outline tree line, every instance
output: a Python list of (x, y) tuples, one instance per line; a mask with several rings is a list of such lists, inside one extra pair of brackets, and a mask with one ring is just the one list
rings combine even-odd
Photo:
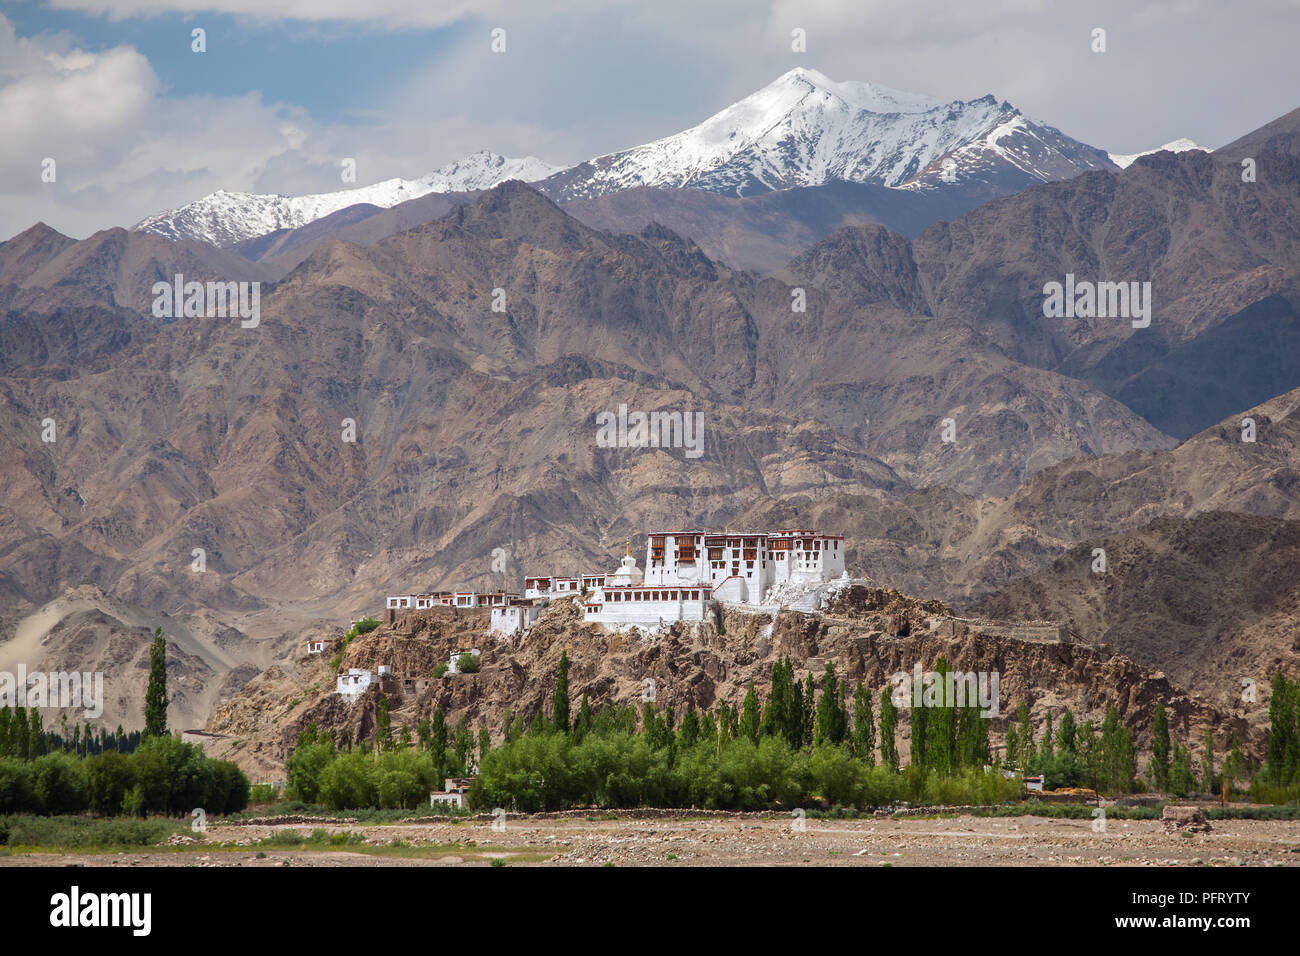
[(251, 784), (234, 762), (208, 759), (200, 746), (186, 743), (170, 733), (167, 726), (166, 649), (161, 627), (155, 631), (150, 650), (150, 675), (145, 698), (145, 728), (127, 735), (120, 725), (114, 734), (76, 724), (71, 733), (46, 731), (39, 708), (11, 707), (0, 709), (0, 814), (77, 814), (89, 811), (105, 816), (188, 815), (197, 807), (213, 815), (242, 811), (248, 804)]
[[(1224, 779), (1238, 793), (1256, 778), (1294, 785), (1300, 760), (1300, 690), (1280, 675), (1275, 682), (1269, 756), (1262, 769), (1250, 767), (1235, 736), (1222, 766), (1216, 769), (1212, 735), (1207, 733), (1203, 760), (1194, 763), (1186, 742), (1172, 742), (1164, 704), (1156, 706), (1151, 751), (1142, 775), (1133, 733), (1111, 705), (1100, 722), (1077, 720), (1069, 708), (1036, 726), (1023, 700), (1007, 728), (1002, 750), (990, 745), (991, 722), (973, 702), (959, 706), (950, 701), (910, 708), (910, 760), (900, 759), (900, 709), (889, 686), (876, 690), (841, 679), (828, 661), (819, 687), (810, 672), (800, 681), (789, 657), (775, 663), (765, 696), (752, 681), (738, 706), (721, 700), (715, 710), (660, 708), (654, 701), (593, 707), (585, 693), (573, 708), (567, 652), (559, 662), (551, 705), (526, 720), (506, 712), (495, 747), (487, 725), (474, 734), (463, 717), (452, 733), (441, 708), (412, 735), (405, 727), (394, 736), (387, 700), (381, 700), (373, 745), (319, 734), (313, 725), (305, 728), (287, 762), (290, 796), (336, 808), (416, 807), (447, 777), (478, 772), (468, 800), (477, 809), (552, 810), (576, 806), (627, 807), (691, 807), (746, 810), (826, 804), (863, 807), (909, 802), (989, 804), (1021, 797), (1020, 775), (1043, 774), (1047, 788), (1082, 787), (1113, 796), (1153, 789), (1184, 795), (1197, 791), (1216, 792)], [(945, 680), (951, 666), (941, 657), (933, 668), (938, 681)]]

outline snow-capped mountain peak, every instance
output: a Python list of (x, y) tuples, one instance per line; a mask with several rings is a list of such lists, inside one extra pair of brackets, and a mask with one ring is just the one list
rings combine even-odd
[[(872, 83), (835, 81), (816, 70), (801, 68), (789, 71), (766, 86), (680, 133), (634, 148), (602, 156), (552, 177), (540, 187), (558, 200), (585, 198), (636, 186), (690, 187), (736, 196), (840, 180), (896, 187), (927, 185), (975, 177), (987, 182), (1021, 186), (1110, 166), (1104, 153), (1069, 139), (1055, 129), (1029, 120), (1012, 107), (989, 94), (975, 100), (949, 102)], [(964, 170), (956, 152), (973, 145), (979, 147)], [(955, 169), (941, 164), (949, 156)]]
[(1108, 154), (1111, 161), (1122, 169), (1126, 168), (1140, 157), (1153, 154), (1160, 151), (1181, 152), (1193, 150), (1201, 150), (1207, 152), (1212, 152), (1209, 148), (1202, 146), (1187, 138), (1179, 138), (1161, 146), (1133, 154)]
[(836, 81), (816, 70), (799, 67), (680, 133), (563, 169), (533, 158), (507, 159), (485, 150), (415, 180), (394, 179), (355, 189), (293, 197), (219, 191), (187, 205), (145, 219), (134, 228), (174, 238), (193, 238), (224, 246), (281, 229), (295, 228), (359, 202), (386, 207), (430, 193), (486, 189), (511, 178), (529, 182), (556, 201), (589, 198), (638, 186), (692, 188), (733, 196), (840, 181), (910, 189), (938, 189), (955, 186), (979, 198), (1006, 194), (1036, 183), (1071, 177), (1092, 169), (1115, 169), (1106, 153), (1074, 140), (989, 94), (969, 101), (948, 101), (868, 82)]
[(133, 226), (132, 230), (150, 232), (172, 239), (192, 238), (219, 246), (229, 246), (243, 240), (286, 228), (296, 228), (352, 205), (367, 203), (384, 209), (430, 193), (470, 191), (490, 188), (511, 178), (534, 183), (564, 169), (533, 157), (507, 158), (485, 150), (440, 168), (420, 179), (409, 180), (394, 178), (362, 187), (296, 197), (219, 190), (187, 205), (150, 216)]

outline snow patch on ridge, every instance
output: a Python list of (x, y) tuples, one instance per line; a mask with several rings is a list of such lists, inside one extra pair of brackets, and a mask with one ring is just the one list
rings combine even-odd
[(148, 217), (132, 227), (133, 231), (151, 232), (171, 239), (194, 239), (218, 246), (229, 246), (239, 241), (283, 229), (293, 229), (350, 206), (363, 203), (385, 208), (432, 193), (485, 190), (512, 178), (534, 183), (564, 169), (532, 157), (513, 159), (482, 150), (417, 180), (394, 178), (363, 187), (296, 197), (220, 190), (187, 205)]
[(1110, 160), (1122, 169), (1126, 168), (1140, 157), (1153, 154), (1162, 151), (1168, 151), (1178, 153), (1193, 150), (1199, 150), (1207, 152), (1213, 152), (1208, 148), (1202, 146), (1187, 138), (1180, 138), (1158, 147), (1133, 154), (1120, 154), (1108, 153)]

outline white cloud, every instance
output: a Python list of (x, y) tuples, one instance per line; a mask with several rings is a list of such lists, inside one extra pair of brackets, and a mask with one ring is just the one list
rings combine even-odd
[[(304, 181), (303, 168), (316, 170), (323, 188), (338, 188), (338, 164), (343, 155), (365, 157), (376, 166), (411, 160), (385, 158), (368, 149), (354, 149), (364, 138), (351, 128), (322, 126), (300, 108), (264, 102), (260, 95), (167, 97), (155, 72), (140, 53), (125, 45), (95, 53), (75, 48), (66, 38), (20, 38), (9, 21), (0, 16), (0, 208), (0, 236), (9, 237), (39, 220), (78, 238), (111, 225), (128, 225), (147, 214), (184, 203), (219, 188), (257, 190), (275, 189), (263, 180), (270, 166), (299, 169), (298, 176), (282, 175), (280, 186), (297, 191)], [(47, 157), (56, 160), (56, 182), (41, 182), (42, 164)]]

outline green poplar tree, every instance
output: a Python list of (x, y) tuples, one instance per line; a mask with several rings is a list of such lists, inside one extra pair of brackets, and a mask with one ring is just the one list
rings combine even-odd
[(801, 731), (801, 745), (813, 744), (814, 740), (814, 731), (816, 711), (815, 684), (811, 670), (806, 678), (803, 696), (804, 703), (802, 716), (803, 724)]
[(755, 744), (758, 742), (760, 727), (760, 720), (757, 697), (754, 686), (751, 680), (745, 697), (738, 729), (739, 735), (748, 739)]
[(693, 747), (700, 739), (700, 724), (693, 701), (688, 701), (687, 709), (683, 717), (678, 733), (678, 744), (681, 749)]
[(579, 743), (591, 732), (594, 719), (588, 695), (584, 692), (581, 699), (578, 716), (574, 725), (574, 737)]
[(1269, 710), (1270, 726), (1266, 750), (1264, 779), (1275, 784), (1285, 786), (1294, 780), (1300, 767), (1300, 734), (1297, 729), (1297, 712), (1300, 708), (1300, 684), (1291, 683), (1279, 670), (1273, 677)]
[(955, 701), (949, 693), (950, 685), (948, 677), (953, 671), (945, 657), (941, 656), (935, 662), (934, 705), (924, 708), (927, 712), (925, 732), (925, 765), (945, 776), (951, 775), (958, 767), (957, 750), (958, 712)]
[(896, 773), (899, 768), (899, 756), (897, 746), (896, 731), (898, 720), (897, 709), (892, 700), (890, 687), (886, 686), (880, 691), (880, 745), (882, 766)]
[(390, 704), (387, 697), (381, 697), (377, 708), (375, 737), (376, 743), (376, 751), (386, 751), (393, 748), (393, 739), (391, 723)]
[(1036, 752), (1033, 728), (1030, 718), (1027, 700), (1022, 700), (1018, 714), (1019, 726), (1017, 732), (1017, 744), (1021, 770), (1026, 773), (1031, 773), (1030, 767), (1036, 760)]
[(1207, 727), (1205, 736), (1204, 751), (1202, 762), (1202, 790), (1211, 794), (1219, 792), (1219, 784), (1215, 767), (1215, 760), (1213, 734), (1213, 730)]
[(1057, 732), (1057, 749), (1071, 755), (1076, 754), (1076, 728), (1075, 719), (1070, 709), (1067, 708), (1062, 715), (1061, 722)]
[(847, 723), (838, 680), (835, 673), (833, 662), (828, 661), (824, 673), (824, 687), (815, 720), (814, 745), (821, 746), (825, 744), (838, 745), (844, 741), (847, 731)]
[(771, 681), (771, 689), (767, 706), (763, 710), (761, 725), (762, 736), (783, 736), (789, 716), (789, 681), (786, 674), (784, 660), (778, 660), (773, 666)]
[(793, 677), (793, 666), (789, 671), (791, 688), (790, 697), (790, 710), (787, 716), (787, 723), (785, 731), (785, 738), (792, 749), (800, 749), (808, 741), (804, 739), (805, 714), (810, 704), (805, 702), (803, 688), (800, 682)]
[(164, 736), (168, 734), (167, 719), (167, 708), (168, 704), (166, 666), (166, 643), (161, 627), (155, 629), (150, 655), (150, 671), (145, 700), (145, 736)]
[(870, 693), (859, 679), (854, 690), (853, 741), (853, 750), (855, 755), (870, 767), (875, 765), (875, 727)]
[(29, 759), (34, 760), (43, 755), (45, 751), (45, 735), (41, 711), (35, 707), (29, 709), (29, 733), (30, 737), (29, 752)]
[(1187, 749), (1180, 743), (1174, 748), (1169, 777), (1169, 790), (1179, 796), (1187, 796), (1194, 786), (1190, 755)]
[(913, 698), (910, 709), (910, 726), (911, 744), (910, 765), (918, 768), (929, 769), (928, 750), (930, 741), (929, 732), (930, 710), (924, 703), (924, 688), (922, 698), (919, 704)]
[(28, 721), (26, 710), (23, 706), (18, 706), (15, 711), (11, 733), (14, 742), (12, 748), (13, 756), (21, 760), (28, 760), (30, 755), (30, 737)]
[(1152, 732), (1152, 757), (1151, 766), (1154, 783), (1157, 790), (1166, 792), (1170, 785), (1170, 742), (1168, 718), (1162, 701), (1157, 701), (1154, 713)]
[(566, 649), (562, 654), (559, 665), (556, 688), (553, 699), (552, 712), (552, 719), (556, 730), (562, 733), (568, 733), (570, 726), (569, 671), (570, 665)]
[(436, 706), (430, 722), (430, 744), (429, 748), (432, 754), (436, 778), (440, 784), (447, 775), (449, 732), (445, 715), (441, 707)]

